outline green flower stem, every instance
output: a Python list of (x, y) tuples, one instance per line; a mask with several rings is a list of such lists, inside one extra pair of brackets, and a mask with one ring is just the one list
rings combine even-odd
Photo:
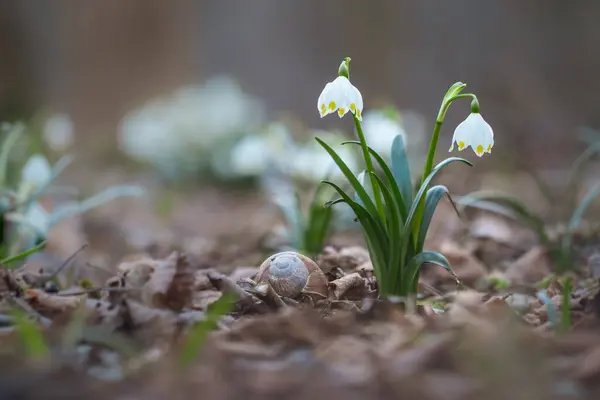
[[(473, 94), (457, 94), (447, 98), (445, 97), (442, 103), (439, 111), (436, 120), (425, 166), (421, 179), (421, 183), (422, 185), (429, 174), (430, 174), (434, 166), (434, 160), (440, 133), (447, 111), (454, 100), (461, 98), (471, 98), (477, 101), (477, 97)], [(415, 221), (417, 221), (413, 230), (414, 236), (414, 244), (416, 245), (420, 227), (420, 222), (422, 218), (424, 210), (424, 202), (425, 198), (423, 197), (418, 206), (415, 216)]]
[(374, 169), (371, 157), (361, 125), (358, 119), (355, 114), (352, 113), (362, 150), (366, 167), (367, 174), (370, 180), (377, 209), (380, 215), (382, 221), (385, 221), (385, 209), (384, 211), (381, 195), (376, 179), (373, 177)]

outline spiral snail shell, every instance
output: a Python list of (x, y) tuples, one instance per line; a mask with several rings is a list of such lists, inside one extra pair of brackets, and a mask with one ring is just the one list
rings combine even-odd
[(283, 297), (296, 298), (303, 294), (317, 294), (325, 298), (328, 293), (328, 280), (317, 264), (309, 258), (296, 252), (287, 251), (275, 254), (264, 261), (260, 267), (259, 271), (256, 278), (257, 283), (268, 282), (272, 287), (276, 293)]

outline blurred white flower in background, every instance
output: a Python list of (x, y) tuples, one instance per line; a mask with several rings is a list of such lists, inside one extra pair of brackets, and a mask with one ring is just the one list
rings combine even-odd
[(30, 205), (25, 214), (24, 219), (27, 225), (35, 230), (36, 235), (45, 236), (48, 232), (50, 228), (50, 220), (49, 215), (40, 204), (35, 202)]
[(69, 115), (60, 113), (50, 116), (45, 122), (43, 127), (42, 136), (47, 145), (54, 151), (60, 152), (69, 148), (73, 142), (74, 138), (74, 124)]
[(401, 135), (406, 144), (406, 134), (399, 117), (390, 115), (390, 113), (383, 110), (370, 110), (365, 113), (363, 121), (363, 129), (367, 143), (371, 147), (380, 154), (386, 157), (390, 156), (392, 144), (395, 137)]
[[(323, 179), (337, 180), (343, 177), (343, 174), (329, 155), (316, 141), (312, 140), (298, 148), (294, 155), (289, 160), (291, 169), (291, 173), (294, 177), (308, 181), (317, 182)], [(316, 136), (331, 144), (332, 147), (347, 165), (352, 170), (356, 172), (358, 165), (355, 153), (355, 149), (349, 145), (341, 145), (341, 143), (347, 139), (341, 135), (334, 134), (324, 131), (313, 131), (308, 136), (312, 138)]]
[(407, 151), (410, 166), (414, 173), (416, 167), (421, 165), (427, 154), (426, 127), (423, 117), (415, 112), (407, 110), (400, 112), (392, 108), (383, 108), (381, 109), (375, 109), (365, 112), (363, 122), (363, 129), (367, 143), (377, 152), (387, 159), (391, 158), (391, 149), (394, 138), (399, 135), (403, 138)]
[(40, 154), (35, 154), (30, 157), (21, 171), (21, 182), (31, 185), (35, 188), (41, 187), (47, 184), (52, 179), (52, 168), (46, 157)]
[(223, 145), (228, 146), (238, 138), (254, 130), (263, 121), (264, 107), (260, 101), (244, 93), (233, 79), (226, 77), (214, 77), (202, 85), (194, 85), (181, 88), (169, 96), (151, 101), (142, 107), (126, 115), (121, 122), (119, 136), (121, 149), (135, 159), (152, 164), (168, 176), (175, 177), (181, 174), (194, 173), (210, 166), (210, 158), (216, 147)]
[(260, 176), (269, 168), (276, 168), (284, 172), (287, 172), (290, 159), (293, 158), (296, 150), (296, 145), (287, 126), (282, 123), (276, 122), (269, 125), (263, 132), (246, 136), (237, 142), (232, 148), (228, 158), (218, 156), (214, 158), (215, 169), (221, 176), (256, 177)]

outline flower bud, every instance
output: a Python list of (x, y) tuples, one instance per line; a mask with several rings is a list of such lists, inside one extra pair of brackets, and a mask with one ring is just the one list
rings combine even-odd
[(349, 79), (349, 64), (351, 60), (351, 58), (350, 57), (346, 57), (342, 62), (339, 67), (338, 70), (338, 74), (339, 76), (343, 76)]

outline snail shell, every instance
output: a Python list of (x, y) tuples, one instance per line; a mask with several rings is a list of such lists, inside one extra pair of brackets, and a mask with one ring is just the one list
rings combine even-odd
[(276, 293), (284, 297), (295, 298), (304, 293), (310, 294), (315, 293), (327, 298), (328, 290), (328, 280), (317, 264), (309, 258), (298, 253), (288, 251), (275, 254), (264, 261), (261, 265), (256, 279), (257, 283), (266, 282), (270, 283)]

